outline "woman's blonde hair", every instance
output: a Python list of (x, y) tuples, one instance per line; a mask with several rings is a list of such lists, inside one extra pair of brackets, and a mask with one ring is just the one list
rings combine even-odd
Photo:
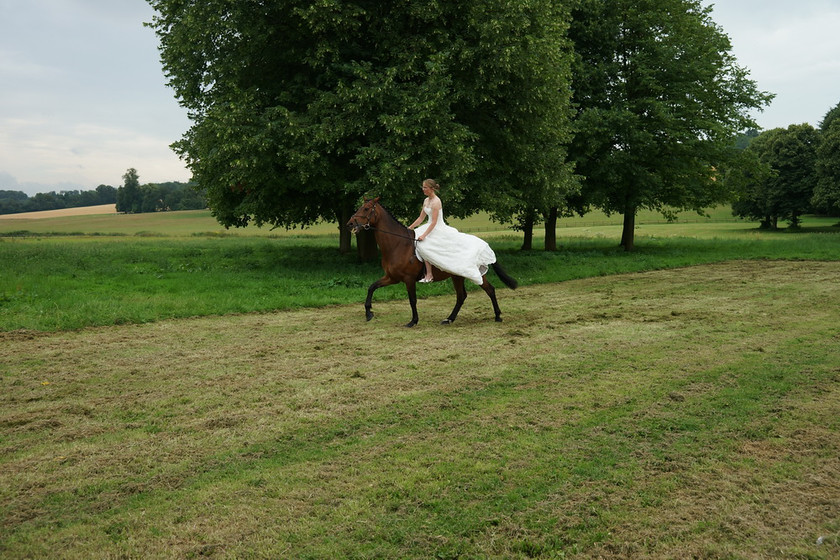
[(434, 179), (428, 178), (423, 181), (423, 184), (428, 186), (434, 190), (435, 192), (439, 191), (440, 187), (440, 186)]

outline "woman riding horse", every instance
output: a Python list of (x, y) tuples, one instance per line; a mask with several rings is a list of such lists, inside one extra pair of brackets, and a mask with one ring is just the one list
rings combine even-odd
[[(378, 197), (364, 202), (346, 224), (354, 234), (365, 228), (372, 230), (381, 252), (384, 276), (369, 286), (365, 303), (366, 317), (368, 321), (373, 318), (372, 305), (372, 297), (375, 290), (381, 287), (405, 282), (412, 312), (412, 319), (404, 326), (413, 328), (419, 321), (416, 305), (416, 283), (423, 277), (424, 263), (419, 260), (415, 252), (415, 232), (401, 224), (380, 204)], [(433, 267), (433, 281), (439, 281), (451, 277), (456, 294), (456, 302), (452, 312), (441, 324), (450, 324), (455, 320), (467, 296), (464, 281), (464, 277)], [(501, 313), (492, 284), (482, 275), (478, 278), (481, 286), (491, 300), (497, 322), (501, 322)], [(517, 287), (517, 282), (505, 272), (498, 263), (494, 262), (490, 265), (502, 281), (513, 290)]]

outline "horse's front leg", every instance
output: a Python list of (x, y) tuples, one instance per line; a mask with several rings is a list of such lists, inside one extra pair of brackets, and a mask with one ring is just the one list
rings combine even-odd
[(404, 326), (408, 328), (414, 327), (418, 323), (419, 319), (417, 307), (416, 284), (414, 280), (406, 280), (406, 287), (412, 314), (412, 318), (410, 322)]
[(374, 313), (372, 311), (372, 297), (375, 290), (381, 287), (391, 285), (395, 283), (390, 277), (384, 276), (369, 286), (367, 297), (365, 303), (366, 320), (369, 321), (374, 317)]

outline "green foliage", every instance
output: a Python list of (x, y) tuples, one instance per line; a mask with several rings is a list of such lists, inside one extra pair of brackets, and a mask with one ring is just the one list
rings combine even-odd
[(830, 127), (834, 126), (836, 122), (840, 121), (840, 103), (829, 110), (823, 118), (819, 125), (819, 127), (822, 132), (826, 132)]
[(142, 197), (141, 212), (173, 211), (203, 209), (207, 207), (206, 199), (203, 194), (194, 183), (167, 182), (163, 183), (145, 184), (141, 186), (140, 193)]
[(743, 150), (747, 148), (754, 139), (758, 137), (760, 133), (757, 129), (751, 128), (744, 133), (740, 134), (736, 138), (735, 145), (736, 149)]
[(716, 170), (732, 164), (741, 152), (732, 147), (735, 134), (757, 126), (748, 113), (751, 109), (764, 107), (773, 96), (759, 91), (745, 69), (736, 64), (728, 37), (709, 19), (710, 9), (697, 0), (619, 0), (610, 2), (583, 0), (575, 11), (570, 32), (578, 56), (574, 69), (574, 96), (577, 131), (570, 151), (580, 174), (585, 177), (582, 199), (574, 203), (579, 206), (595, 205), (607, 212), (624, 214), (625, 222), (621, 245), (632, 249), (634, 216), (642, 208), (666, 212), (671, 208), (700, 210), (728, 198), (724, 182), (716, 180)]
[(837, 156), (840, 152), (840, 103), (827, 113), (820, 126), (820, 142), (816, 152), (815, 172), (817, 181), (811, 202), (816, 210), (829, 215), (840, 216), (840, 157)]
[(21, 191), (0, 190), (0, 215), (28, 212), (32, 212), (112, 204), (116, 202), (117, 189), (111, 186), (102, 184), (94, 190), (83, 191), (75, 190), (43, 193), (39, 193), (31, 197)]
[(479, 164), (472, 178), (483, 187), (479, 192), (482, 200), (477, 207), (486, 210), (498, 221), (518, 224), (531, 223), (554, 208), (565, 204), (565, 199), (579, 188), (567, 160), (565, 145), (571, 140), (569, 101), (571, 85), (571, 64), (573, 45), (567, 38), (568, 2), (506, 2), (499, 9), (489, 10), (480, 5), (472, 16), (471, 25), (479, 36), (463, 55), (464, 61), (458, 73), (466, 76), (468, 82), (459, 84), (465, 98), (458, 116), (477, 133), (476, 149)]
[(790, 126), (786, 129), (774, 129), (764, 133), (751, 143), (747, 151), (756, 155), (761, 163), (768, 169), (769, 173), (757, 175), (742, 188), (732, 209), (735, 215), (761, 221), (764, 227), (775, 229), (779, 219), (787, 220), (794, 227), (799, 224), (801, 216), (811, 210), (811, 201), (816, 181), (815, 167), (820, 139), (819, 133), (808, 124)]
[(137, 213), (142, 212), (142, 193), (140, 188), (139, 177), (136, 169), (130, 167), (123, 176), (124, 184), (118, 189), (117, 194), (116, 209), (118, 212), (131, 213)]
[(184, 184), (179, 182), (140, 184), (136, 169), (130, 168), (124, 176), (124, 185), (117, 190), (117, 211), (127, 213), (145, 213), (174, 210), (188, 210), (205, 209), (207, 205), (203, 190), (193, 183)]
[(29, 198), (27, 194), (21, 191), (0, 190), (0, 200), (7, 201), (24, 201)]
[(568, 46), (563, 37), (566, 16), (556, 3), (545, 0), (439, 2), (432, 0), (393, 3), (376, 0), (307, 2), (269, 1), (255, 5), (218, 0), (196, 3), (171, 0), (149, 0), (157, 13), (152, 24), (160, 40), (163, 66), (178, 99), (189, 111), (194, 125), (174, 147), (190, 167), (197, 182), (207, 188), (208, 202), (219, 222), (229, 227), (252, 223), (286, 227), (311, 224), (321, 219), (346, 221), (363, 193), (383, 195), (396, 215), (406, 217), (417, 212), (417, 184), (431, 175), (444, 184), (448, 214), (457, 216), (487, 208), (509, 218), (520, 209), (518, 185), (527, 184), (529, 204), (542, 204), (557, 197), (569, 184), (561, 146), (568, 132)]

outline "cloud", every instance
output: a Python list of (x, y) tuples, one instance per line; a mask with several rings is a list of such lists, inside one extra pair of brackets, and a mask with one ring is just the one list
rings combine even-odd
[[(65, 123), (63, 127), (56, 127), (54, 122), (46, 119), (8, 119), (0, 123), (0, 170), (9, 169), (13, 165), (21, 176), (38, 177), (37, 183), (49, 184), (73, 183), (92, 188), (102, 183), (116, 185), (121, 184), (121, 178), (127, 168), (135, 167), (146, 182), (156, 182), (168, 180), (188, 180), (189, 176), (182, 163), (168, 146), (169, 142), (166, 138), (138, 132), (129, 128), (112, 127), (90, 122)], [(9, 155), (26, 154), (26, 161), (10, 161)]]
[(17, 178), (8, 173), (0, 172), (0, 190), (18, 191), (23, 192), (30, 196), (40, 193), (49, 192), (57, 192), (73, 190), (93, 190), (86, 186), (78, 184), (65, 182), (54, 184), (47, 184), (32, 182), (26, 182), (22, 183), (17, 180)]
[(126, 167), (136, 167), (146, 182), (190, 179), (185, 166), (169, 148), (189, 127), (187, 116), (165, 84), (153, 31), (142, 26), (153, 17), (153, 10), (143, 1), (115, 2), (108, 0), (30, 0), (26, 2), (4, 3), (4, 12), (0, 22), (0, 137), (0, 171), (22, 185), (80, 185), (93, 189), (99, 184), (119, 184)]
[(0, 190), (20, 190), (20, 186), (16, 178), (10, 174), (5, 172), (0, 171)]
[(714, 3), (712, 18), (730, 36), (734, 53), (740, 65), (748, 69), (761, 90), (778, 95), (765, 111), (756, 115), (758, 121), (765, 129), (788, 126), (805, 122), (817, 126), (826, 112), (840, 102), (840, 60), (836, 55), (840, 50), (840, 6), (835, 2), (820, 0), (722, 0)]
[(6, 83), (13, 83), (19, 80), (45, 80), (53, 78), (57, 75), (56, 69), (50, 66), (28, 60), (25, 53), (18, 50), (4, 49), (0, 49), (0, 75), (11, 81)]

